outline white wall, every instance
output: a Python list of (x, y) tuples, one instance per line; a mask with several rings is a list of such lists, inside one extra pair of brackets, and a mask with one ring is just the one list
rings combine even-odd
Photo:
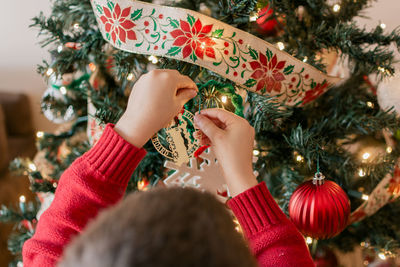
[[(0, 90), (4, 91), (19, 92), (24, 92), (30, 96), (34, 121), (36, 129), (45, 130), (53, 129), (54, 125), (41, 115), (40, 110), (40, 100), (46, 86), (41, 77), (36, 72), (36, 64), (41, 62), (43, 58), (48, 57), (47, 52), (38, 45), (37, 30), (27, 28), (31, 23), (30, 19), (41, 11), (49, 12), (49, 0), (17, 1), (2, 1), (2, 13), (0, 17), (0, 34), (1, 38), (0, 47)], [(397, 13), (400, 9), (400, 0), (380, 0), (373, 3), (373, 8), (368, 9), (365, 15), (371, 18), (370, 20), (362, 19), (358, 20), (360, 25), (367, 24), (369, 28), (374, 26), (383, 21), (387, 26), (386, 31), (393, 30), (396, 26), (400, 25), (400, 20)]]
[(48, 0), (18, 1), (2, 1), (2, 10), (0, 18), (0, 34), (1, 38), (0, 47), (0, 90), (8, 92), (24, 92), (30, 97), (35, 129), (48, 130), (54, 129), (54, 125), (47, 120), (40, 112), (40, 100), (43, 93), (46, 88), (46, 85), (41, 76), (36, 73), (36, 64), (40, 63), (42, 59), (48, 57), (47, 52), (38, 45), (37, 35), (38, 31), (32, 28), (27, 27), (32, 23), (31, 18), (39, 14), (40, 11), (48, 13), (50, 9)]
[[(384, 32), (389, 33), (395, 29), (396, 27), (400, 27), (400, 18), (399, 14), (400, 8), (400, 0), (377, 0), (377, 2), (373, 2), (372, 7), (366, 9), (363, 15), (367, 18), (357, 18), (358, 25), (363, 26), (365, 25), (367, 29), (371, 29), (382, 23), (386, 25)], [(395, 53), (397, 60), (400, 60), (400, 53), (396, 50), (394, 45), (392, 45), (392, 48)], [(400, 69), (400, 65), (398, 62), (395, 66), (396, 66), (399, 72)]]

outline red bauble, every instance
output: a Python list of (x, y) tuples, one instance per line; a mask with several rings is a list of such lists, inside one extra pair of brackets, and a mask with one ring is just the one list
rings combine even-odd
[(314, 179), (306, 182), (302, 184), (296, 189), (291, 197), (289, 204), (289, 215), (293, 222), (302, 234), (317, 239), (325, 239), (330, 238), (340, 233), (347, 225), (350, 213), (350, 204), (348, 196), (339, 185), (332, 181), (324, 180), (324, 176), (320, 173), (315, 175)]
[(271, 18), (271, 16), (273, 16), (274, 11), (268, 5), (259, 11), (258, 15), (258, 19), (256, 21), (258, 28), (257, 30), (261, 33), (268, 35), (274, 35), (278, 33), (281, 29), (281, 28), (276, 18)]

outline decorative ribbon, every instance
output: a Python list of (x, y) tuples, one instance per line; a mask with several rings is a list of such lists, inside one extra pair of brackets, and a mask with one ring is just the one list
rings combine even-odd
[(351, 213), (349, 223), (350, 224), (358, 222), (369, 216), (374, 214), (382, 207), (388, 203), (394, 201), (400, 197), (400, 158), (399, 160), (393, 174), (388, 173), (375, 188), (369, 196), (367, 201), (366, 201), (359, 207)]
[(162, 56), (193, 63), (211, 70), (245, 88), (263, 95), (276, 96), (280, 101), (290, 105), (303, 105), (312, 101), (322, 94), (341, 79), (329, 76), (301, 61), (278, 49), (273, 45), (257, 37), (205, 15), (190, 10), (157, 5), (138, 1), (124, 0), (92, 0), (92, 6), (98, 22), (99, 28), (104, 38), (115, 47), (129, 52)]

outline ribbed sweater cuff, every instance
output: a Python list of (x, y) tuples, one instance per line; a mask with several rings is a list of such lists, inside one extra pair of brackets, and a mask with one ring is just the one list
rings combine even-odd
[(281, 210), (271, 195), (264, 182), (262, 182), (255, 186), (240, 194), (228, 201), (228, 206), (230, 207), (237, 218), (246, 236), (249, 237), (269, 227), (279, 224), (284, 220), (287, 220), (286, 215)]
[(108, 123), (101, 137), (95, 145), (95, 146), (88, 151), (85, 156), (91, 166), (95, 169), (108, 181), (116, 184), (125, 185), (129, 180), (136, 167), (146, 154), (146, 151), (142, 148), (137, 148), (125, 140), (113, 130), (114, 125)]

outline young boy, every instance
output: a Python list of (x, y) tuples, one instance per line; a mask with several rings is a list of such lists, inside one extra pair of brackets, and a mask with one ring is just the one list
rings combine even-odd
[[(175, 188), (171, 189), (156, 189), (132, 194), (116, 206), (112, 207), (123, 197), (128, 181), (137, 165), (146, 153), (141, 147), (158, 131), (169, 123), (187, 101), (196, 96), (198, 89), (192, 80), (174, 70), (155, 70), (142, 76), (136, 83), (131, 93), (126, 111), (115, 126), (109, 124), (97, 144), (89, 151), (75, 161), (62, 175), (52, 204), (41, 217), (34, 236), (24, 244), (23, 251), (24, 266), (82, 266), (153, 266), (253, 266), (257, 265), (240, 235), (235, 230), (230, 216), (222, 204), (209, 194), (190, 189)], [(226, 182), (233, 198), (228, 203), (241, 225), (250, 247), (260, 266), (314, 266), (304, 239), (275, 203), (264, 183), (257, 184), (252, 168), (252, 150), (255, 130), (245, 120), (226, 111), (217, 109), (208, 109), (195, 116), (195, 124), (203, 134), (200, 142), (210, 144), (223, 170)], [(97, 213), (109, 208), (96, 219)], [(93, 221), (82, 234), (89, 221)]]

